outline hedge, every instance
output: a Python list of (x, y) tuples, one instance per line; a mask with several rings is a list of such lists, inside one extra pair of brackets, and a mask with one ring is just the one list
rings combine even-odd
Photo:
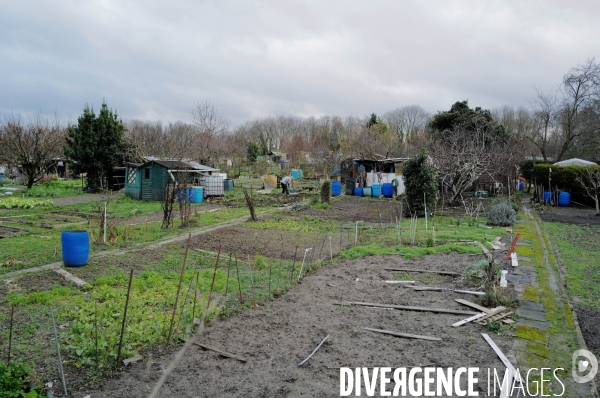
[[(542, 185), (544, 190), (548, 190), (549, 184), (552, 191), (565, 191), (570, 193), (572, 199), (578, 202), (586, 204), (593, 204), (592, 200), (586, 196), (584, 190), (576, 179), (581, 173), (585, 172), (586, 167), (576, 166), (559, 167), (554, 165), (544, 164), (536, 164), (533, 168), (532, 176), (536, 185)], [(595, 169), (600, 169), (600, 166), (589, 166)], [(549, 182), (549, 177), (551, 178)]]

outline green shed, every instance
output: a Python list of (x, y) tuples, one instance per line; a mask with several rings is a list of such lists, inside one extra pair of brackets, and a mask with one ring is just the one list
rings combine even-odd
[(195, 180), (195, 176), (212, 174), (216, 169), (201, 165), (195, 162), (188, 162), (169, 160), (152, 160), (144, 164), (130, 163), (126, 163), (126, 172), (125, 195), (138, 200), (148, 200), (157, 201), (162, 199), (166, 185), (175, 181), (174, 173), (187, 173), (187, 183), (192, 186)]

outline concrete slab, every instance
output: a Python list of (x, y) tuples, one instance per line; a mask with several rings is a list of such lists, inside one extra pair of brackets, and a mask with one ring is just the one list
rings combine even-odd
[(519, 317), (532, 320), (544, 322), (547, 322), (546, 315), (545, 317), (545, 312), (537, 311), (532, 310), (524, 308), (517, 308), (516, 313)]
[(544, 311), (544, 307), (543, 304), (536, 302), (527, 300), (523, 300), (521, 303), (521, 308), (524, 308), (528, 310), (535, 311)]
[(520, 262), (532, 262), (532, 259), (526, 256), (520, 255), (518, 255), (518, 258)]
[(507, 281), (509, 281), (513, 283), (524, 284), (529, 284), (530, 282), (530, 277), (525, 275), (507, 274), (506, 277)]
[(520, 318), (520, 319), (516, 320), (516, 326), (527, 326), (545, 331), (548, 331), (549, 327), (549, 322), (543, 322), (539, 321)]

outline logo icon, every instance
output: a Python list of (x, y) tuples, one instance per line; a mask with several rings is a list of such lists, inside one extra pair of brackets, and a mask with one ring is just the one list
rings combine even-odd
[(590, 381), (595, 377), (598, 372), (598, 361), (596, 357), (589, 351), (583, 349), (579, 349), (573, 353), (572, 360), (572, 375), (575, 382), (580, 383), (586, 383)]

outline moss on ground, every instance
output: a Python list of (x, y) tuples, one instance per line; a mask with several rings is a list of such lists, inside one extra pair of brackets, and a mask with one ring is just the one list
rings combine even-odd
[(546, 333), (538, 329), (532, 327), (526, 326), (517, 326), (516, 329), (516, 333), (515, 333), (517, 337), (529, 340), (533, 340), (538, 341), (543, 343), (547, 343), (547, 337)]
[(534, 287), (530, 285), (527, 285), (523, 294), (523, 299), (526, 300), (532, 301), (539, 302), (539, 295), (538, 290)]

